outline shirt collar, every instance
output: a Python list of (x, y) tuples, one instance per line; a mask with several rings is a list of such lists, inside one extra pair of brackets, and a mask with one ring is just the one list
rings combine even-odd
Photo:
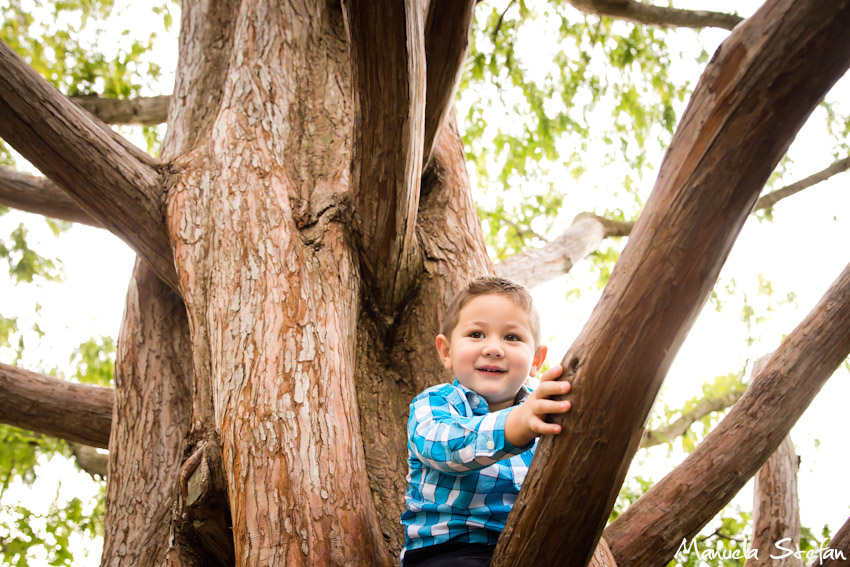
[[(462, 391), (471, 407), (475, 408), (479, 403), (486, 404), (486, 401), (474, 391), (460, 383), (456, 377), (453, 383), (454, 386)], [(513, 405), (518, 405), (524, 402), (528, 398), (532, 390), (525, 385), (522, 385), (515, 398)], [(477, 403), (474, 402), (475, 399)]]

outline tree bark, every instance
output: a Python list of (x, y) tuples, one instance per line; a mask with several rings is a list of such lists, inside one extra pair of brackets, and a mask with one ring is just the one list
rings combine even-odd
[(683, 538), (691, 538), (733, 497), (774, 451), (829, 377), (850, 352), (850, 335), (846, 331), (850, 323), (850, 266), (848, 266), (813, 310), (784, 341), (753, 380), (747, 391), (724, 419), (682, 463), (653, 487), (607, 528), (605, 534), (619, 565), (640, 566), (660, 565), (671, 559)]
[(381, 311), (391, 316), (408, 292), (414, 265), (419, 264), (415, 229), (422, 169), (425, 102), (425, 59), (422, 5), (418, 0), (393, 1), (345, 0), (344, 5), (350, 38), (352, 63), (355, 120), (350, 192), (360, 253), (360, 269), (368, 285), (364, 288)]
[[(735, 239), (768, 176), (813, 108), (850, 64), (850, 35), (845, 33), (850, 16), (850, 1), (830, 3), (831, 14), (824, 14), (822, 2), (780, 0), (766, 4), (728, 37), (704, 74), (673, 139), (650, 198), (590, 320), (564, 358), (564, 379), (571, 380), (573, 411), (554, 420), (565, 427), (560, 435), (543, 439), (494, 556), (494, 565), (586, 565), (597, 543), (642, 434), (643, 426), (664, 376), (687, 331), (702, 306)], [(620, 543), (611, 537), (612, 550)]]
[(627, 20), (635, 23), (661, 26), (666, 27), (682, 27), (693, 28), (716, 27), (731, 30), (744, 19), (739, 16), (731, 14), (707, 11), (675, 9), (671, 7), (659, 6), (631, 0), (566, 0), (574, 7), (584, 12)]
[(170, 94), (150, 97), (139, 97), (131, 99), (118, 99), (95, 96), (78, 96), (70, 97), (70, 100), (103, 122), (109, 124), (140, 125), (153, 126), (165, 122), (167, 118), (168, 106), (171, 98)]
[(801, 528), (797, 487), (797, 473), (799, 466), (799, 459), (795, 452), (791, 436), (787, 435), (757, 474), (755, 480), (753, 514), (753, 535), (748, 548), (760, 550), (759, 556), (746, 559), (745, 567), (803, 567), (803, 561), (793, 555), (779, 559), (774, 559), (769, 556), (775, 548), (775, 543), (786, 538), (791, 538), (784, 546), (795, 550), (799, 545)]
[(71, 195), (81, 208), (100, 224), (121, 238), (143, 258), (166, 283), (176, 288), (172, 252), (165, 234), (163, 211), (162, 176), (155, 161), (64, 97), (31, 68), (4, 43), (0, 43), (0, 135), (36, 167)]
[(101, 226), (86, 213), (63, 191), (47, 178), (34, 176), (17, 172), (10, 168), (0, 166), (0, 204), (28, 212), (68, 221), (99, 227)]
[(137, 260), (127, 297), (124, 316), (118, 342), (115, 378), (115, 402), (109, 457), (102, 567), (123, 565), (154, 566), (194, 566), (209, 565), (196, 550), (187, 554), (172, 538), (172, 512), (176, 506), (178, 476), (191, 420), (191, 365), (184, 306), (179, 297), (150, 271), (147, 266)]
[(425, 29), (425, 47), (427, 64), (426, 95), (426, 103), (424, 125), (424, 158), (423, 162), (426, 166), (430, 161), (442, 127), (450, 113), (467, 54), (474, 15), (476, 0), (432, 0), (428, 2)]
[(215, 424), (228, 488), (237, 564), (249, 566), (366, 564), (390, 564), (368, 489), (354, 382), (359, 292), (358, 263), (350, 248), (344, 207), (351, 165), (352, 108), (351, 61), (342, 13), (333, 4), (246, 2), (234, 13), (234, 38), (218, 111), (211, 124), (212, 139), (202, 139), (191, 152), (174, 159), (174, 172), (169, 179), (168, 222), (189, 317), (196, 360), (209, 365), (196, 371), (210, 375)]
[(105, 449), (108, 445), (113, 404), (113, 389), (71, 382), (39, 374), (0, 363), (0, 398), (3, 402), (0, 406), (0, 422), (63, 439)]
[[(847, 563), (850, 558), (850, 519), (849, 519), (833, 537), (829, 544), (829, 548), (834, 551), (827, 558), (824, 551), (824, 557), (816, 559), (811, 565), (811, 567), (819, 566), (830, 567), (846, 567)], [(842, 552), (840, 556), (838, 552)]]

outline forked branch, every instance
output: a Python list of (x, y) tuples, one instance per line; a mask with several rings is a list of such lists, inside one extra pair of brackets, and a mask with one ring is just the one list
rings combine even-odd
[(113, 389), (66, 381), (0, 363), (0, 422), (66, 440), (101, 448), (108, 448), (114, 398)]
[(45, 81), (4, 43), (0, 42), (0, 135), (36, 167), (66, 191), (92, 218), (128, 243), (154, 270), (161, 279), (177, 290), (177, 283), (172, 254), (165, 227), (163, 201), (163, 177), (155, 161), (74, 104)]
[[(591, 318), (564, 358), (565, 376), (573, 385), (570, 395), (575, 410), (554, 420), (564, 426), (560, 435), (543, 439), (497, 548), (493, 565), (586, 565), (598, 541), (643, 432), (643, 426), (666, 373), (691, 324), (702, 307), (731, 248), (770, 173), (818, 102), (850, 65), (850, 35), (845, 32), (850, 16), (850, 0), (831, 2), (827, 13), (819, 0), (771, 0), (730, 35), (704, 73), (672, 141), (649, 200)], [(676, 539), (671, 537), (657, 543), (641, 539), (641, 548), (652, 550)], [(615, 547), (618, 538), (606, 538)], [(654, 519), (640, 525), (654, 525)]]
[(620, 565), (652, 566), (666, 563), (671, 559), (683, 538), (691, 538), (726, 505), (776, 449), (834, 371), (850, 352), (850, 282), (850, 265), (833, 284), (818, 304), (770, 357), (762, 370), (758, 371), (747, 391), (720, 423), (688, 457), (685, 461), (649, 490), (604, 532)]
[(423, 154), (425, 95), (425, 61), (423, 16), (420, 2), (413, 0), (398, 2), (387, 0), (348, 0), (344, 2), (350, 36), (355, 94), (355, 135), (352, 160), (352, 191), (356, 229), (361, 255), (361, 269), (377, 291), (375, 301), (384, 313), (391, 314), (406, 292), (417, 251), (415, 232)]

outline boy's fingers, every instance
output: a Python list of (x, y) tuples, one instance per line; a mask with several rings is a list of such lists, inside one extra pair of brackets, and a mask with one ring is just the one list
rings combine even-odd
[(549, 369), (540, 376), (540, 380), (541, 382), (553, 380), (558, 377), (563, 373), (563, 367), (560, 365), (555, 365)]
[(534, 413), (538, 415), (564, 413), (568, 411), (571, 407), (571, 403), (567, 401), (543, 400), (539, 400), (535, 406)]
[(538, 392), (538, 397), (545, 398), (552, 396), (565, 394), (569, 392), (571, 388), (570, 382), (565, 381), (551, 381), (547, 382), (541, 382), (538, 386), (535, 391)]

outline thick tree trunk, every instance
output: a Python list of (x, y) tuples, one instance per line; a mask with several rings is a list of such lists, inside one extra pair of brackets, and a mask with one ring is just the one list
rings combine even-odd
[(182, 300), (138, 260), (128, 292), (124, 317), (118, 343), (115, 378), (115, 405), (110, 443), (102, 567), (136, 565), (141, 567), (165, 565), (183, 567), (208, 565), (202, 558), (183, 553), (172, 536), (172, 515), (177, 506), (178, 478), (191, 417), (191, 367), (185, 313)]
[(543, 439), (494, 556), (494, 565), (586, 565), (601, 534), (643, 432), (643, 426), (665, 374), (689, 328), (708, 295), (720, 269), (764, 182), (815, 105), (850, 64), (850, 36), (846, 32), (850, 14), (850, 1), (832, 2), (827, 16), (820, 1), (782, 0), (768, 2), (758, 13), (735, 29), (702, 77), (666, 155), (655, 188), (589, 322), (564, 358), (564, 378), (572, 382), (573, 411), (555, 420), (565, 426), (562, 435)]

